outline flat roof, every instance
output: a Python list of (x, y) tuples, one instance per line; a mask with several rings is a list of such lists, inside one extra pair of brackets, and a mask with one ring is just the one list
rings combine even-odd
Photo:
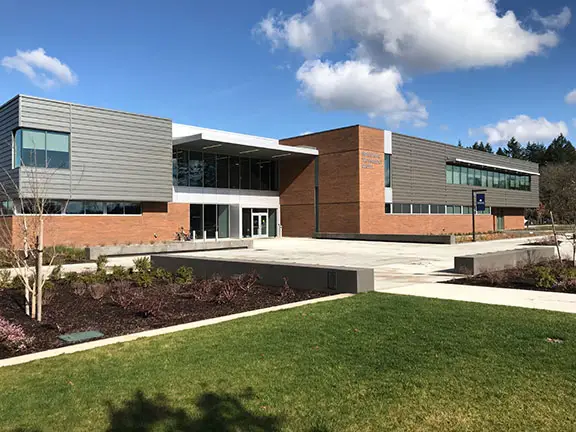
[(278, 158), (303, 155), (314, 156), (320, 154), (316, 148), (304, 146), (292, 146), (280, 144), (279, 140), (275, 139), (218, 130), (199, 127), (196, 126), (173, 123), (173, 145), (182, 148), (199, 151), (213, 150), (214, 152), (236, 156), (249, 156), (268, 158)]

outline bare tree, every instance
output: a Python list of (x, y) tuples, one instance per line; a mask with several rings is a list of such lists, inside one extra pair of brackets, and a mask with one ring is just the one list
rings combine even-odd
[[(25, 304), (25, 311), (31, 318), (42, 321), (43, 292), (49, 275), (43, 267), (45, 263), (44, 251), (45, 223), (48, 215), (64, 211), (69, 201), (55, 201), (50, 199), (50, 186), (58, 169), (38, 167), (36, 156), (36, 143), (33, 143), (32, 160), (31, 166), (26, 166), (23, 161), (19, 161), (17, 175), (16, 171), (3, 168), (3, 180), (0, 184), (0, 189), (2, 205), (2, 213), (0, 224), (0, 242), (5, 261), (16, 273), (15, 277), (19, 280), (24, 288)], [(57, 256), (54, 244), (47, 263), (50, 267)], [(12, 146), (11, 141), (3, 144)]]
[[(556, 231), (555, 223), (562, 223), (571, 225), (572, 236), (571, 240), (572, 246), (572, 260), (574, 265), (576, 265), (576, 164), (565, 163), (563, 164), (549, 165), (542, 167), (541, 176), (541, 198), (547, 209), (549, 210), (554, 222), (554, 231)], [(555, 236), (559, 254), (560, 252), (558, 244), (557, 233)]]

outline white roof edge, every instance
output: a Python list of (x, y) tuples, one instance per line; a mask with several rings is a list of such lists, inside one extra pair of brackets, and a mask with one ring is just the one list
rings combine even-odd
[(467, 164), (481, 166), (493, 168), (527, 174), (540, 176), (540, 173), (538, 172), (529, 171), (515, 168), (501, 166), (488, 163), (478, 162), (464, 159), (456, 158), (455, 160), (456, 162), (467, 163)]
[[(220, 142), (232, 144), (243, 145), (250, 147), (260, 148), (295, 153), (311, 155), (319, 155), (318, 150), (314, 148), (291, 146), (279, 144), (279, 140), (250, 135), (198, 127), (173, 123), (173, 138), (173, 142), (183, 142), (202, 139), (203, 140)], [(174, 126), (181, 130), (175, 134)]]

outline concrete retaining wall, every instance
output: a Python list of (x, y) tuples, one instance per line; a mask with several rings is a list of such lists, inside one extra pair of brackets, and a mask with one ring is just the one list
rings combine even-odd
[(403, 243), (416, 243), (439, 244), (456, 244), (456, 239), (454, 235), (422, 235), (400, 234), (369, 234), (347, 233), (314, 233), (312, 237), (319, 239), (347, 240), (368, 241), (396, 242)]
[(121, 245), (109, 246), (89, 247), (85, 248), (87, 260), (96, 260), (100, 255), (110, 256), (133, 255), (143, 255), (163, 253), (204, 251), (209, 250), (234, 249), (249, 248), (253, 247), (253, 239), (221, 239), (217, 241), (209, 240), (205, 242), (200, 240), (196, 241), (191, 241), (147, 244), (133, 245)]
[(195, 274), (203, 278), (210, 278), (214, 273), (226, 277), (256, 271), (261, 277), (260, 284), (282, 288), (286, 277), (290, 287), (294, 289), (326, 291), (336, 293), (357, 293), (374, 291), (374, 270), (367, 268), (333, 267), (298, 264), (288, 264), (273, 262), (262, 262), (170, 255), (153, 255), (151, 259), (153, 266), (164, 268), (173, 273), (179, 268), (184, 266), (193, 268)]
[(457, 257), (454, 258), (454, 270), (458, 273), (474, 275), (489, 271), (496, 271), (544, 261), (553, 259), (557, 256), (555, 247), (549, 246), (537, 247), (512, 250)]

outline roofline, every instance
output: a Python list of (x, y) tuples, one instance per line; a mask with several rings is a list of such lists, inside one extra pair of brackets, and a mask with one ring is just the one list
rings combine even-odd
[(162, 117), (146, 114), (142, 114), (133, 112), (101, 107), (94, 106), (59, 100), (40, 97), (27, 95), (23, 94), (18, 94), (13, 98), (0, 107), (1, 108), (5, 105), (11, 102), (17, 98), (28, 98), (43, 101), (66, 104), (84, 108), (87, 108), (101, 110), (116, 113), (131, 115), (135, 115), (141, 117), (145, 117), (155, 119), (166, 120), (172, 122), (172, 119), (164, 117)]
[(363, 127), (365, 127), (359, 124), (355, 124), (355, 125), (346, 126), (332, 129), (305, 134), (281, 139), (278, 141), (283, 141), (301, 138), (330, 132), (346, 129)]
[(0, 109), (2, 109), (6, 106), (11, 103), (15, 100), (20, 98), (20, 96), (22, 95), (18, 94), (17, 95), (13, 97), (7, 101), (0, 105)]
[[(499, 155), (494, 153), (483, 152), (469, 147), (462, 147), (462, 149), (467, 150), (473, 152), (479, 152), (496, 158), (499, 160), (508, 160), (508, 161), (512, 160), (517, 161), (535, 166), (537, 172), (539, 169), (539, 164), (530, 161), (519, 159), (510, 158), (506, 156)], [(450, 144), (438, 141), (420, 137), (413, 136), (395, 132), (392, 132), (393, 135), (398, 135), (410, 138), (420, 139), (439, 144), (456, 148), (460, 148), (460, 147)]]

